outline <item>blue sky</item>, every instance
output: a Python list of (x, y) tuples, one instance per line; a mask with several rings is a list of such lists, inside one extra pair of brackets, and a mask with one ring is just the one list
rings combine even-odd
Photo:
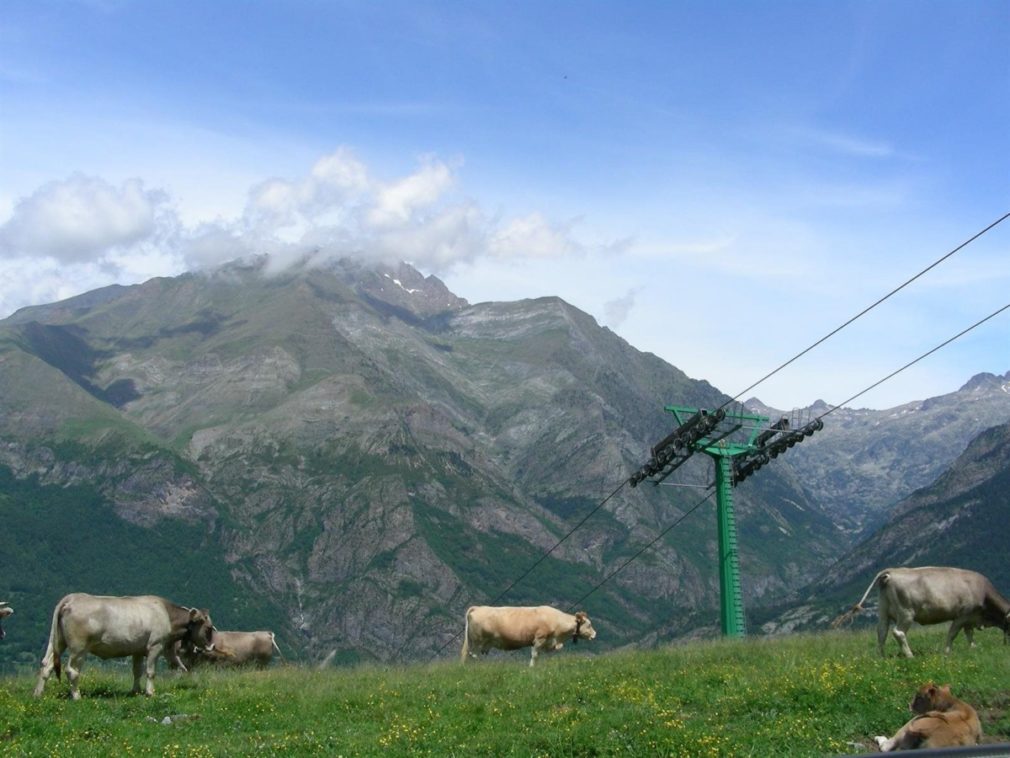
[[(114, 282), (128, 283), (213, 265), (240, 255), (267, 251), (279, 267), (311, 250), (378, 260), (407, 259), (472, 302), (561, 295), (627, 340), (733, 395), (1010, 210), (1010, 6), (1005, 2), (456, 2), (164, 2), (7, 0), (0, 24), (0, 315)], [(844, 400), (1010, 301), (1010, 225), (1008, 221), (750, 394), (780, 408)], [(854, 403), (879, 409), (952, 391), (976, 373), (1010, 371), (1010, 311)]]

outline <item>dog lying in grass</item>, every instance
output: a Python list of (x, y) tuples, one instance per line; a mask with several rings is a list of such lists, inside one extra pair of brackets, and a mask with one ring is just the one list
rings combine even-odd
[(892, 737), (876, 736), (875, 741), (882, 752), (897, 750), (974, 745), (979, 742), (981, 735), (981, 724), (973, 707), (953, 695), (948, 685), (939, 686), (929, 683), (919, 689), (909, 707), (917, 715), (909, 721)]

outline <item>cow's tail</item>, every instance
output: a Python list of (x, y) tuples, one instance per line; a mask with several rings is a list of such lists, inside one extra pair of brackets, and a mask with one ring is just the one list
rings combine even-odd
[(43, 656), (42, 661), (43, 665), (50, 661), (58, 680), (61, 679), (61, 658), (64, 647), (64, 643), (61, 624), (61, 616), (65, 607), (62, 599), (54, 608), (50, 634), (46, 650)]
[(848, 610), (839, 616), (832, 622), (831, 626), (834, 630), (845, 624), (851, 623), (852, 619), (863, 610), (863, 605), (872, 590), (878, 585), (883, 586), (887, 583), (888, 577), (887, 569), (880, 572), (875, 576), (859, 601)]
[(275, 640), (275, 636), (273, 632), (270, 633), (272, 647), (277, 653), (280, 657), (282, 661), (286, 662), (286, 659)]
[(465, 624), (464, 628), (463, 641), (460, 658), (462, 663), (466, 663), (469, 653), (469, 631), (470, 609), (468, 609), (465, 616)]

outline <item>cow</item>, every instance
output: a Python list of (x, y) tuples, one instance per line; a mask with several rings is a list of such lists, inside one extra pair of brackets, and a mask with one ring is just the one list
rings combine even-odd
[(876, 736), (875, 741), (880, 751), (885, 752), (896, 750), (977, 745), (982, 735), (980, 720), (974, 708), (951, 693), (949, 685), (938, 686), (928, 682), (918, 690), (910, 706), (910, 710), (917, 714), (892, 737)]
[[(75, 700), (80, 699), (78, 680), (83, 659), (89, 653), (104, 659), (132, 656), (134, 681), (132, 693), (139, 694), (141, 673), (146, 673), (145, 695), (153, 696), (156, 659), (177, 641), (188, 641), (199, 647), (211, 647), (213, 624), (208, 611), (181, 606), (155, 595), (119, 597), (72, 593), (62, 598), (54, 609), (48, 645), (43, 657), (34, 695), (40, 697), (47, 681), (54, 670), (60, 676), (61, 655), (69, 649), (67, 673), (71, 697)], [(172, 653), (180, 667), (185, 668)]]
[(465, 620), (464, 639), (460, 659), (465, 663), (468, 657), (477, 653), (485, 654), (491, 649), (514, 650), (526, 647), (532, 647), (530, 666), (534, 665), (541, 650), (550, 652), (563, 648), (563, 639), (570, 637), (574, 645), (580, 638), (591, 640), (597, 635), (586, 613), (581, 611), (572, 615), (549, 606), (529, 607), (508, 607), (474, 606), (467, 609)]
[(10, 607), (8, 602), (4, 601), (0, 601), (0, 640), (5, 639), (6, 633), (3, 628), (2, 621), (5, 618), (13, 614), (14, 610)]
[(270, 631), (245, 632), (241, 631), (222, 631), (214, 629), (212, 636), (212, 647), (199, 648), (190, 641), (180, 641), (176, 643), (177, 656), (188, 669), (203, 663), (237, 666), (255, 664), (260, 670), (271, 663), (275, 650), (280, 655), (280, 650), (275, 641), (275, 634)]
[(945, 567), (920, 567), (915, 568), (887, 568), (877, 574), (858, 603), (834, 622), (836, 627), (862, 610), (862, 604), (874, 587), (879, 587), (879, 612), (877, 638), (880, 655), (884, 656), (884, 645), (890, 628), (905, 657), (912, 658), (913, 654), (907, 642), (906, 633), (913, 621), (923, 625), (951, 622), (944, 650), (949, 655), (955, 635), (963, 628), (970, 646), (974, 646), (973, 629), (994, 626), (1004, 630), (1004, 641), (1010, 632), (1010, 602), (994, 588), (991, 582), (982, 574), (964, 569)]

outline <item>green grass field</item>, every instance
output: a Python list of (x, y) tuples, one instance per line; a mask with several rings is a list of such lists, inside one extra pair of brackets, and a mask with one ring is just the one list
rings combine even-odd
[(43, 699), (32, 699), (33, 676), (27, 674), (0, 679), (0, 753), (7, 755), (113, 755), (217, 756), (279, 754), (291, 755), (582, 756), (827, 756), (871, 751), (873, 734), (893, 734), (909, 717), (907, 706), (916, 687), (928, 680), (945, 683), (978, 709), (988, 742), (1010, 742), (1010, 651), (994, 629), (977, 634), (978, 647), (970, 651), (959, 637), (953, 656), (942, 656), (943, 630), (914, 628), (909, 637), (916, 659), (898, 659), (891, 640), (886, 660), (877, 657), (872, 630), (781, 638), (691, 643), (654, 650), (588, 655), (592, 642), (542, 658), (535, 669), (527, 667), (528, 654), (513, 653), (462, 666), (455, 660), (399, 667), (368, 666), (320, 671), (285, 665), (262, 671), (200, 671), (182, 676), (159, 669), (155, 698), (131, 697), (129, 667), (87, 665), (82, 676), (82, 701), (68, 701), (66, 682), (50, 681)]

